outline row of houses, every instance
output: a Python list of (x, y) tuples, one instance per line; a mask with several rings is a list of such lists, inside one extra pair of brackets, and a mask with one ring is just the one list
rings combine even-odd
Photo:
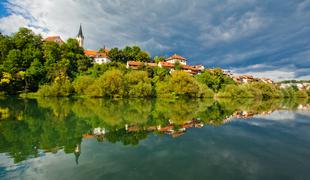
[(256, 82), (261, 82), (269, 84), (273, 84), (275, 82), (272, 79), (268, 78), (255, 78), (254, 76), (250, 75), (241, 75), (239, 76), (232, 76), (233, 80), (239, 84), (244, 84)]
[[(170, 72), (170, 73), (174, 71), (178, 68), (193, 75), (198, 74), (199, 74), (205, 69), (203, 65), (195, 65), (193, 66), (187, 65), (187, 59), (179, 55), (175, 54), (174, 55), (166, 59), (166, 61), (164, 61), (156, 63), (141, 62), (135, 61), (128, 61), (127, 64), (127, 68), (136, 69), (140, 69), (144, 66), (151, 67), (149, 68), (154, 68), (156, 67), (168, 69)], [(179, 62), (179, 65), (176, 64)]]

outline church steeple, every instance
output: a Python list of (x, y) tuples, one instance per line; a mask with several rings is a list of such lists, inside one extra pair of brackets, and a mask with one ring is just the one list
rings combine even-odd
[(82, 31), (82, 27), (80, 23), (80, 26), (79, 31), (76, 38), (79, 43), (79, 46), (82, 47), (83, 47), (84, 43), (84, 36)]

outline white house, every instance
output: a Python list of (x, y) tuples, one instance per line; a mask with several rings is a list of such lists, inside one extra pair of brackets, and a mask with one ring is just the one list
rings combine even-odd
[(172, 63), (173, 64), (177, 62), (181, 63), (179, 64), (186, 65), (187, 63), (187, 59), (183, 57), (176, 54), (174, 54), (174, 55), (166, 59), (166, 62)]
[(101, 64), (110, 63), (111, 61), (108, 57), (106, 52), (101, 52), (93, 50), (86, 50), (85, 49), (84, 54), (87, 56), (93, 59), (94, 61), (94, 63), (99, 64)]

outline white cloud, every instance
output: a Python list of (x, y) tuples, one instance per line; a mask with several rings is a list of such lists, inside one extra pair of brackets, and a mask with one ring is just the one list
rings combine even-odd
[(0, 21), (1, 27), (0, 25), (0, 30), (7, 34), (14, 32), (16, 32), (18, 30), (19, 26), (28, 26), (29, 22), (29, 20), (25, 19), (23, 16), (15, 14), (13, 14), (4, 18), (1, 18)]
[(279, 67), (271, 65), (261, 64), (254, 64), (256, 65), (245, 66), (247, 67), (234, 68), (233, 67), (231, 71), (236, 75), (247, 74), (253, 75), (254, 77), (261, 78), (270, 78), (276, 81), (289, 80), (295, 79), (300, 80), (308, 80), (310, 79), (310, 75), (306, 75), (310, 70), (309, 68), (297, 68), (293, 65), (289, 65), (285, 67)]

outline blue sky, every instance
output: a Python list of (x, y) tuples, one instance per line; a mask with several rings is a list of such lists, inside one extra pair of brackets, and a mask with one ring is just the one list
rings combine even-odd
[(36, 33), (40, 33), (44, 36), (51, 35), (60, 35), (65, 39), (69, 37), (75, 37), (80, 23), (82, 23), (85, 37), (85, 48), (96, 49), (105, 46), (110, 47), (130, 45), (140, 45), (152, 55), (163, 55), (168, 56), (176, 53), (188, 58), (190, 64), (203, 64), (208, 67), (220, 67), (233, 70), (233, 72), (241, 74), (245, 73), (254, 75), (258, 77), (269, 77), (277, 80), (288, 79), (310, 79), (310, 0), (292, 0), (286, 1), (278, 0), (175, 0), (69, 0), (9, 0), (0, 2), (0, 32), (8, 34), (16, 31), (20, 25), (33, 29)]

